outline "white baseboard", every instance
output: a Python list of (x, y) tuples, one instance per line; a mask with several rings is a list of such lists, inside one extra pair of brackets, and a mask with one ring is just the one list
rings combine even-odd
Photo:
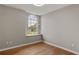
[(11, 47), (3, 49), (0, 49), (0, 51), (5, 51), (11, 49), (20, 47), (28, 45), (35, 44), (41, 42), (43, 42), (49, 45), (54, 46), (59, 48), (73, 53), (79, 55), (79, 53), (71, 50), (57, 45), (46, 41), (38, 40), (40, 41), (36, 41), (31, 43), (23, 44)]
[(28, 45), (35, 44), (41, 42), (42, 42), (42, 40), (38, 40), (40, 41), (37, 41), (30, 43), (23, 44), (11, 47), (2, 49), (0, 49), (0, 51), (3, 51), (11, 49), (20, 47)]
[(74, 54), (79, 55), (79, 53), (66, 48), (62, 47), (52, 43), (46, 41), (42, 41), (45, 43), (49, 45), (54, 46), (67, 51), (74, 53)]

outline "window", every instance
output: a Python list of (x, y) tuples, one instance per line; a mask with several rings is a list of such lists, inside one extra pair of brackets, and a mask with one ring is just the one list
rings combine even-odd
[(30, 36), (39, 34), (39, 27), (38, 23), (39, 25), (38, 17), (35, 15), (29, 15), (28, 18), (28, 27), (27, 36)]

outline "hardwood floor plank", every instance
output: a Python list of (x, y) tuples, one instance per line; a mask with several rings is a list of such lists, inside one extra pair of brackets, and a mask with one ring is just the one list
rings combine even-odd
[(11, 49), (5, 51), (1, 51), (0, 54), (1, 55), (74, 55), (74, 54), (61, 49), (51, 46), (42, 42), (41, 43), (33, 44), (34, 45), (25, 46), (17, 48)]

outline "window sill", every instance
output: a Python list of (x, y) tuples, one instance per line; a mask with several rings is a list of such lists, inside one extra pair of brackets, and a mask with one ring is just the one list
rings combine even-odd
[(42, 34), (38, 34), (34, 35), (26, 35), (27, 37), (38, 36)]

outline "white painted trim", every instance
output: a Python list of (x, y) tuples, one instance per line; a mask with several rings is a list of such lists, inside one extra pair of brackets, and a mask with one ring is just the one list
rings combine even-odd
[(28, 45), (35, 44), (41, 42), (42, 42), (42, 40), (38, 40), (40, 41), (37, 41), (30, 43), (23, 44), (11, 47), (2, 49), (0, 49), (0, 51), (3, 51), (11, 49), (20, 47)]
[(62, 49), (73, 53), (79, 55), (79, 53), (71, 50), (57, 45), (46, 41), (38, 40), (40, 41), (36, 41), (31, 43), (23, 44), (11, 47), (3, 49), (0, 49), (0, 51), (3, 51), (11, 49), (20, 47), (28, 45), (35, 44), (41, 42), (43, 42), (49, 45), (57, 47)]
[(45, 43), (49, 45), (54, 46), (67, 51), (71, 52), (75, 54), (79, 55), (79, 53), (66, 48), (59, 46), (55, 44), (51, 43), (47, 41), (42, 41)]

